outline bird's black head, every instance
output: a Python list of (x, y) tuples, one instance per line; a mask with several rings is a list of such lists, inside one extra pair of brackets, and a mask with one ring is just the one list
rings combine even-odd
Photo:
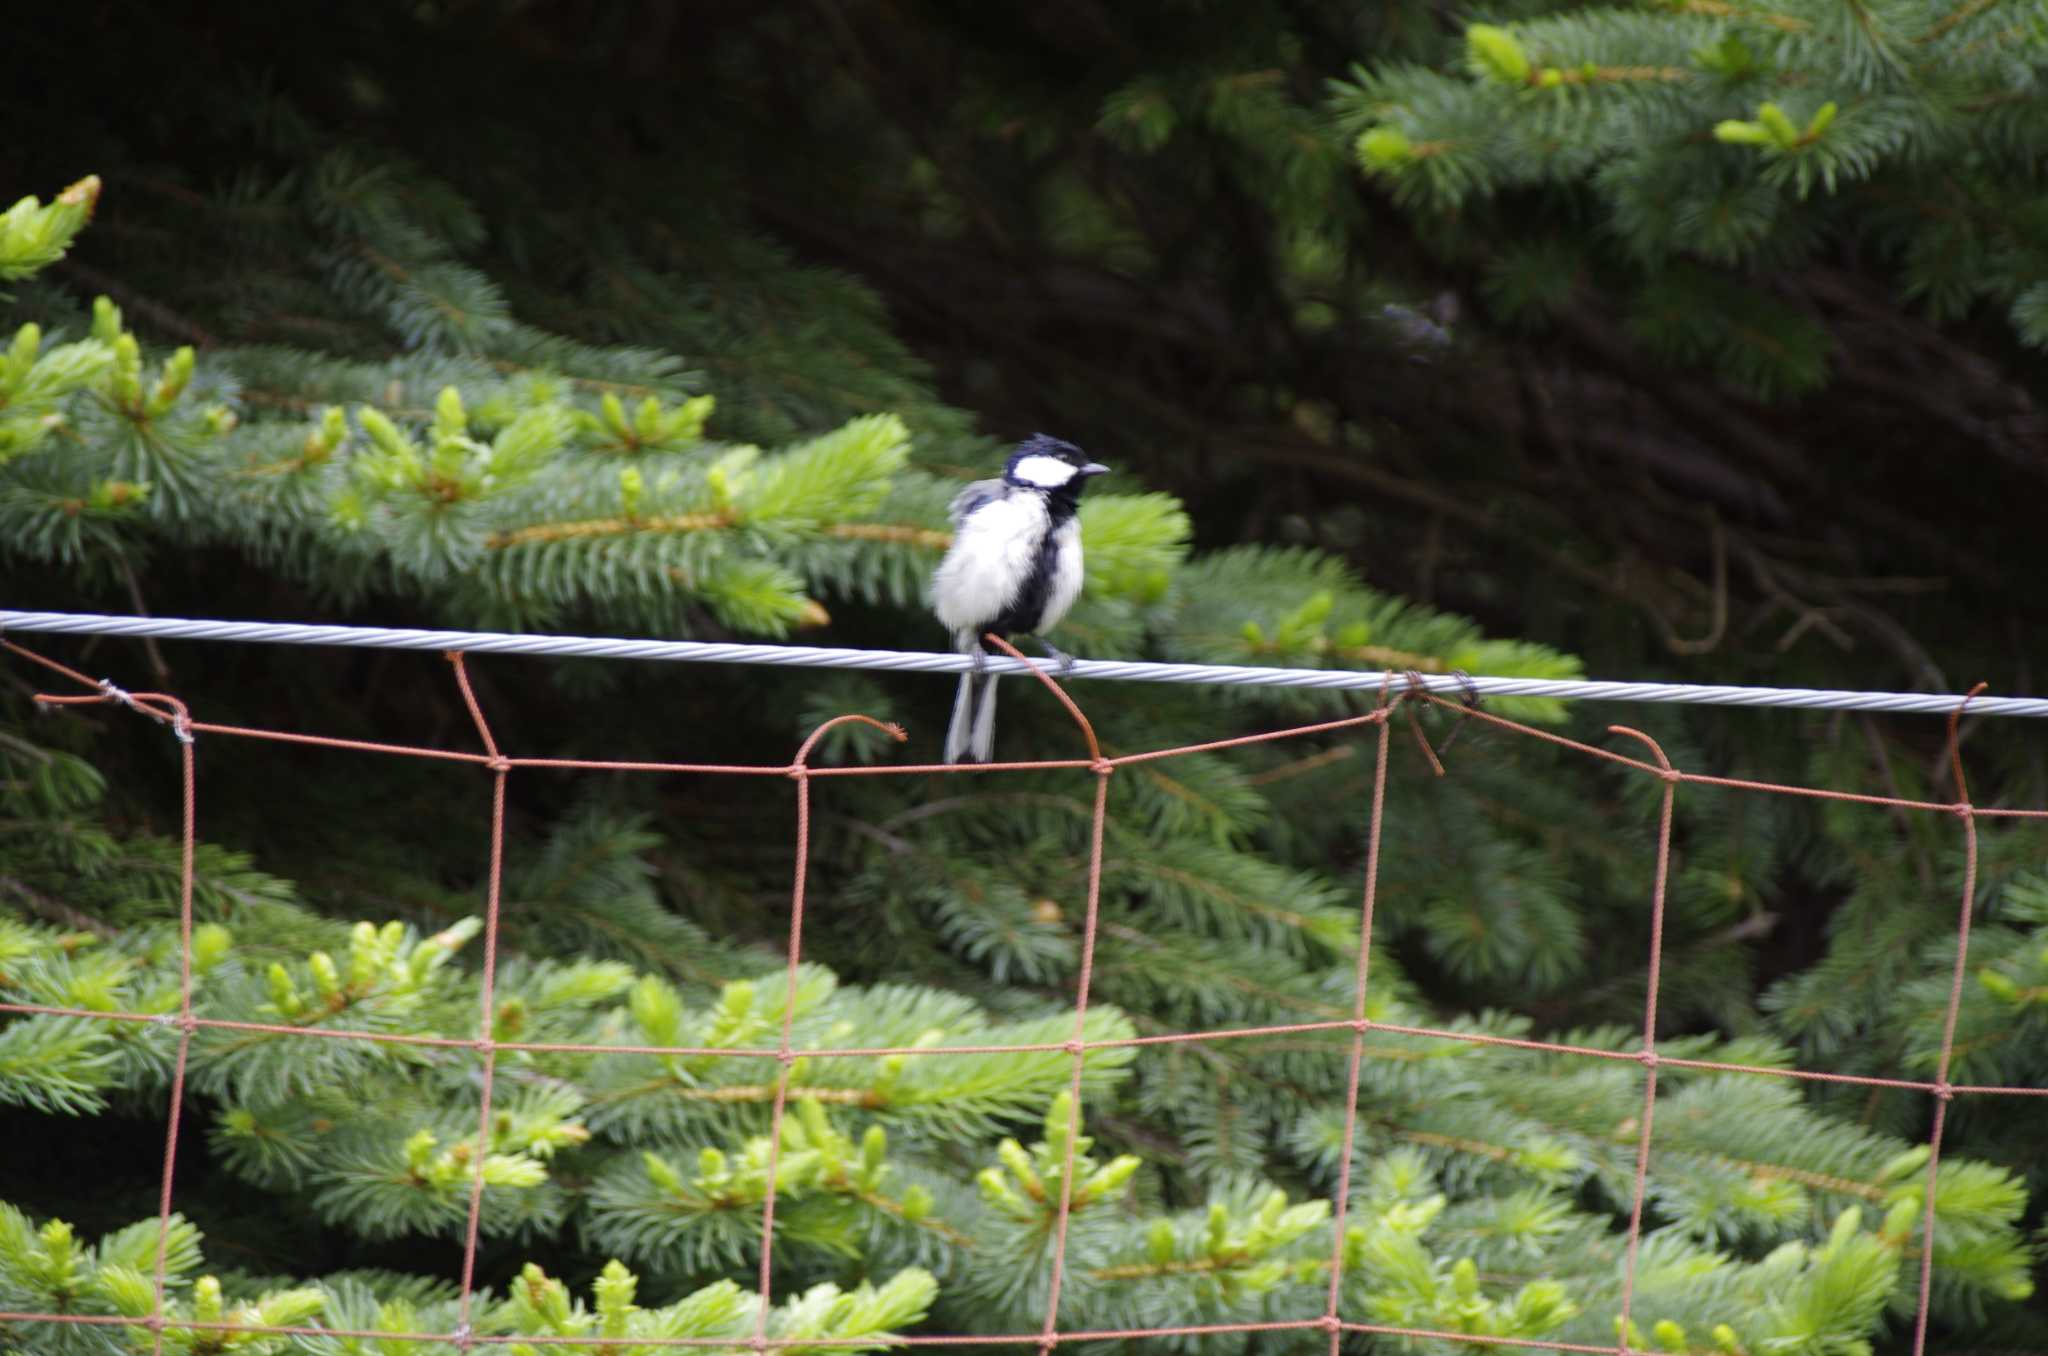
[(1049, 492), (1064, 492), (1077, 496), (1089, 477), (1107, 472), (1108, 468), (1089, 460), (1084, 452), (1073, 444), (1042, 434), (1035, 434), (1019, 443), (1006, 463), (1004, 478), (1009, 484)]

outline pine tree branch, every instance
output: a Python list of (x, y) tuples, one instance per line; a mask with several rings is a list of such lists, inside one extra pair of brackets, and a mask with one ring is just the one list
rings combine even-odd
[(540, 524), (490, 534), (485, 540), (486, 548), (495, 550), (541, 542), (551, 542), (637, 534), (691, 533), (726, 530), (735, 525), (735, 519), (726, 511), (637, 518), (612, 518)]
[[(147, 617), (151, 615), (145, 602), (139, 581), (130, 562), (124, 555), (119, 562), (121, 574), (136, 616)], [(145, 651), (152, 675), (159, 684), (167, 682), (171, 675), (170, 669), (154, 639), (145, 636)]]
[[(1341, 1020), (1350, 1017), (1349, 1010), (1329, 1004), (1315, 1002), (1263, 986), (1240, 976), (1219, 973), (1206, 967), (1201, 967), (1176, 954), (1175, 963), (1190, 971), (1201, 970), (1215, 982), (1273, 1005), (1277, 1008), (1310, 1014), (1323, 1019)], [(1164, 950), (1148, 933), (1120, 924), (1104, 922), (1099, 925), (1099, 931), (1119, 939), (1139, 951), (1154, 952)]]
[(43, 894), (12, 875), (0, 875), (0, 888), (20, 900), (31, 912), (64, 926), (91, 933), (104, 940), (113, 940), (120, 935), (119, 930), (60, 900)]
[(855, 1189), (849, 1192), (851, 1198), (914, 1227), (933, 1233), (955, 1247), (971, 1251), (979, 1245), (974, 1237), (931, 1215), (912, 1220), (901, 1201), (873, 1192)]
[(842, 540), (875, 541), (915, 546), (935, 551), (944, 551), (952, 542), (951, 532), (924, 528), (910, 524), (880, 523), (839, 523), (824, 526), (823, 535)]
[(1811, 30), (1811, 23), (1795, 17), (1747, 7), (1732, 3), (1727, 0), (1681, 0), (1677, 7), (1681, 12), (1719, 18), (1740, 18), (1764, 24), (1788, 33), (1802, 33)]
[(1847, 1195), (1876, 1202), (1884, 1202), (1893, 1188), (1886, 1185), (1864, 1182), (1831, 1174), (1779, 1164), (1741, 1159), (1725, 1155), (1700, 1153), (1682, 1147), (1663, 1151), (1696, 1156), (1706, 1161), (1733, 1168), (1750, 1177), (1786, 1181), (1839, 1195)]
[[(705, 1086), (694, 1086), (663, 1078), (597, 1092), (590, 1097), (591, 1105), (601, 1105), (659, 1093), (682, 1101), (720, 1104), (771, 1103), (777, 1098), (778, 1083)], [(885, 1094), (872, 1089), (793, 1085), (786, 1090), (786, 1097), (791, 1100), (879, 1109), (892, 1104)]]
[(176, 335), (203, 349), (216, 347), (219, 341), (209, 330), (170, 307), (143, 294), (116, 276), (72, 258), (66, 258), (57, 265), (58, 270), (77, 278), (91, 288), (115, 298), (122, 306), (147, 317), (166, 332)]
[[(1086, 1274), (1095, 1281), (1122, 1281), (1154, 1279), (1165, 1277), (1207, 1275), (1243, 1269), (1264, 1262), (1264, 1258), (1247, 1250), (1235, 1250), (1198, 1258), (1152, 1263), (1127, 1263), (1092, 1269)], [(1310, 1258), (1296, 1264), (1298, 1276), (1300, 1270), (1315, 1274), (1328, 1270), (1328, 1258)]]
[(1358, 755), (1358, 745), (1346, 744), (1335, 745), (1318, 753), (1248, 775), (1245, 780), (1247, 785), (1257, 787), (1271, 784), (1315, 772)]
[[(1231, 907), (1268, 919), (1292, 929), (1308, 931), (1314, 921), (1307, 915), (1245, 897), (1241, 894), (1227, 889), (1211, 878), (1173, 867), (1159, 861), (1148, 861), (1141, 864), (1129, 864), (1146, 874), (1163, 880), (1179, 882), (1188, 891), (1224, 901)], [(1111, 860), (1104, 863), (1106, 871), (1126, 864)], [(1168, 780), (1162, 777), (1157, 780), (1163, 783)]]
[(1428, 1147), (1445, 1149), (1502, 1163), (1517, 1161), (1520, 1156), (1519, 1151), (1500, 1145), (1406, 1127), (1389, 1120), (1380, 1120), (1380, 1124), (1383, 1131), (1393, 1138)]

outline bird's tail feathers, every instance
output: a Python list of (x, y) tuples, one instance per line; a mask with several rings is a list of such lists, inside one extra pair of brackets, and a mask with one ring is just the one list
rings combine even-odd
[(972, 762), (986, 763), (993, 761), (993, 745), (997, 674), (962, 673), (956, 693), (956, 698), (945, 741), (944, 756), (947, 763)]
[(994, 722), (998, 684), (996, 674), (987, 674), (980, 679), (981, 689), (975, 713), (969, 751), (974, 761), (984, 763), (993, 762)]

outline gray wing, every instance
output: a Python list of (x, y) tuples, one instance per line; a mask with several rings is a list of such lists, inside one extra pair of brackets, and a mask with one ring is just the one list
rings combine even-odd
[(1009, 489), (1000, 477), (972, 482), (961, 489), (948, 505), (948, 515), (956, 530), (967, 516), (987, 502), (1004, 497)]

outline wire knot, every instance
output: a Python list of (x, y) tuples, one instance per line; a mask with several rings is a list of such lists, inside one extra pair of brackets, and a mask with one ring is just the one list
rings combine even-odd
[(1956, 814), (1961, 819), (1968, 821), (1974, 814), (1974, 807), (1969, 801), (1962, 801), (1954, 804), (1950, 807), (1952, 813)]
[(189, 717), (181, 711), (174, 714), (171, 723), (172, 734), (182, 744), (189, 746), (194, 743), (194, 735)]
[(137, 705), (131, 693), (115, 684), (109, 679), (99, 679), (96, 685), (103, 696), (131, 709)]
[(1354, 1033), (1361, 1036), (1367, 1033), (1373, 1028), (1374, 1024), (1369, 1018), (1355, 1018), (1349, 1024)]
[(1085, 1043), (1077, 1038), (1070, 1038), (1059, 1047), (1068, 1055), (1079, 1056), (1084, 1054), (1086, 1047)]
[(1955, 1093), (1955, 1086), (1945, 1081), (1935, 1083), (1932, 1090), (1935, 1097), (1942, 1102), (1952, 1101)]
[(1115, 770), (1115, 764), (1106, 757), (1097, 756), (1090, 764), (1090, 770), (1099, 776), (1110, 776)]
[(1661, 1062), (1660, 1057), (1653, 1049), (1645, 1049), (1636, 1056), (1637, 1061), (1647, 1069), (1655, 1070)]
[(1333, 1334), (1339, 1332), (1341, 1328), (1341, 1321), (1336, 1314), (1326, 1314), (1317, 1319), (1317, 1325), (1322, 1331)]
[(487, 759), (485, 766), (494, 773), (502, 775), (510, 771), (512, 767), (511, 761), (500, 754), (493, 754)]

